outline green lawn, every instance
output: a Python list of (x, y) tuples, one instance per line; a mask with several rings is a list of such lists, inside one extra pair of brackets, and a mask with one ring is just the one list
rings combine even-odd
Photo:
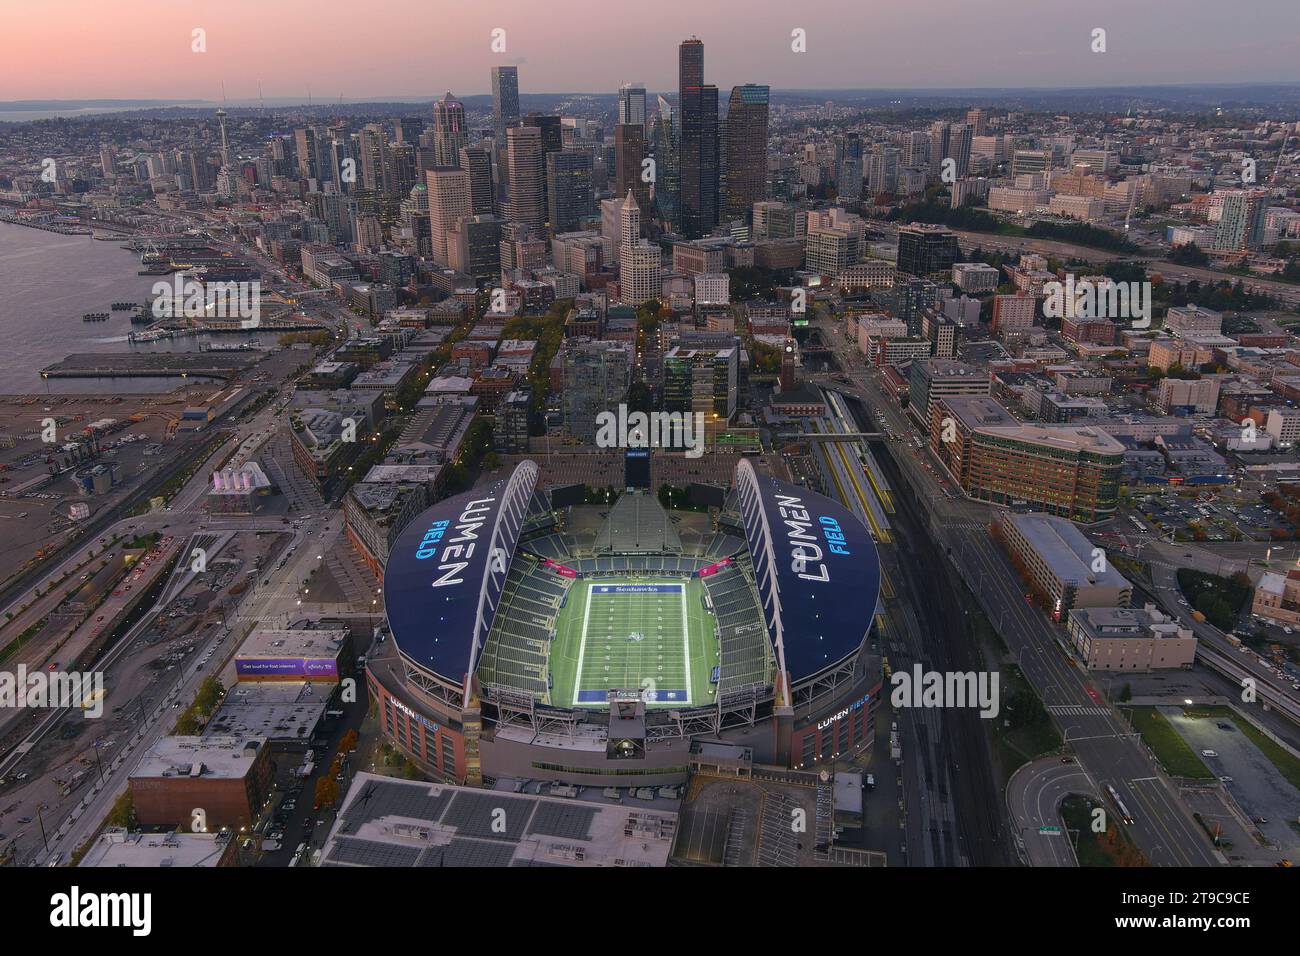
[(1228, 706), (1193, 706), (1184, 708), (1184, 712), (1188, 717), (1230, 720), (1275, 766), (1278, 770), (1296, 789), (1300, 791), (1300, 759), (1263, 734), (1250, 722), (1237, 716)]
[(1156, 708), (1152, 706), (1134, 706), (1124, 708), (1135, 730), (1139, 733), (1169, 774), (1190, 779), (1213, 780), (1215, 776)]
[(575, 581), (556, 622), (556, 637), (550, 650), (550, 668), (553, 682), (548, 701), (555, 706), (606, 707), (605, 692), (614, 688), (653, 692), (649, 706), (675, 707), (709, 705), (713, 700), (710, 670), (719, 663), (712, 616), (702, 607), (703, 585), (698, 579), (632, 579), (611, 576)]

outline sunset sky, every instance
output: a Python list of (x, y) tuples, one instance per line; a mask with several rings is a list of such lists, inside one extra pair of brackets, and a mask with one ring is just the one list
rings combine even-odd
[[(487, 93), (491, 65), (519, 65), (522, 92), (611, 92), (622, 82), (641, 81), (654, 91), (676, 85), (676, 43), (694, 33), (706, 43), (706, 80), (725, 89), (743, 81), (786, 89), (965, 87), (1047, 87), (1210, 82), (1296, 81), (1300, 76), (1300, 4), (1293, 0), (1147, 0), (1097, 0), (1084, 4), (1053, 0), (797, 0), (666, 0), (450, 2), (446, 0), (41, 0), (0, 0), (0, 100), (95, 98), (220, 99), (222, 82), (231, 101), (256, 98), (259, 79), (266, 97), (367, 98)], [(807, 31), (808, 53), (791, 53), (789, 34), (797, 27)], [(1107, 30), (1107, 53), (1091, 52), (1091, 31), (1098, 26)], [(506, 54), (490, 52), (491, 30), (506, 29)], [(190, 52), (193, 29), (207, 30), (207, 53)]]

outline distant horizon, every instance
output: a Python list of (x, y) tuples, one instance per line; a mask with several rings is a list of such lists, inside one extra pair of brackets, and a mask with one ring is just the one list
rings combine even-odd
[[(1243, 89), (1257, 87), (1295, 87), (1300, 91), (1300, 78), (1225, 82), (1185, 81), (1053, 86), (951, 86), (865, 87), (771, 87), (771, 93), (797, 95), (882, 93), (886, 94), (947, 93), (1063, 93), (1101, 91), (1203, 89)], [(67, 97), (63, 98), (0, 100), (0, 108), (14, 110), (30, 105), (32, 110), (54, 107), (110, 108), (116, 106), (143, 108), (175, 106), (224, 106), (239, 108), (259, 106), (259, 97), (243, 97), (227, 99), (198, 97), (132, 97), (110, 98)], [(453, 89), (421, 94), (379, 94), (358, 97), (342, 96), (341, 101), (346, 104), (422, 102), (433, 102), (449, 91), (459, 100), (492, 97), (491, 91), (459, 92)], [(293, 96), (268, 94), (260, 99), (270, 106), (326, 106), (340, 102), (339, 97), (313, 96), (311, 101)], [(617, 96), (616, 87), (606, 90), (520, 90), (520, 96)], [(647, 94), (673, 94), (677, 91), (671, 88), (660, 89), (644, 84)], [(729, 86), (719, 90), (729, 93)]]

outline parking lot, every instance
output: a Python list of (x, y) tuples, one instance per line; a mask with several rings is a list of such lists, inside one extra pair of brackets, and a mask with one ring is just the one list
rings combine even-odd
[(1279, 853), (1281, 858), (1300, 859), (1300, 793), (1231, 718), (1187, 717), (1180, 707), (1161, 707), (1160, 711), (1211, 771), (1218, 777), (1250, 823)]
[(1271, 540), (1275, 532), (1290, 534), (1295, 530), (1293, 525), (1253, 495), (1241, 495), (1218, 492), (1205, 492), (1195, 496), (1171, 491), (1134, 496), (1132, 506), (1138, 517), (1158, 534), (1173, 534), (1178, 540), (1202, 540), (1206, 541)]

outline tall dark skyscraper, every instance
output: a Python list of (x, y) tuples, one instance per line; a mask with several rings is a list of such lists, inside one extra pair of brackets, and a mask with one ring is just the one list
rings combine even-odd
[(723, 144), (724, 220), (751, 219), (753, 203), (764, 200), (766, 192), (768, 115), (770, 91), (766, 85), (746, 84), (732, 88), (725, 124)]
[(719, 153), (718, 132), (718, 92), (716, 86), (704, 86), (704, 54), (702, 41), (693, 38), (682, 43), (679, 48), (679, 69), (681, 128), (679, 160), (680, 190), (678, 215), (680, 232), (688, 238), (698, 238), (708, 234), (718, 221)]
[(643, 180), (642, 171), (647, 152), (643, 126), (639, 124), (619, 124), (615, 131), (616, 173), (616, 195), (625, 196), (630, 188), (635, 193), (638, 205), (642, 210), (650, 210), (650, 183)]
[(493, 102), (493, 121), (497, 140), (502, 144), (505, 140), (505, 129), (518, 124), (520, 116), (518, 74), (517, 67), (512, 66), (492, 67), (491, 75)]
[(559, 233), (576, 231), (582, 218), (591, 215), (593, 211), (592, 169), (593, 163), (591, 154), (582, 150), (568, 149), (546, 155), (546, 176), (548, 200), (548, 214), (552, 233)]
[(704, 50), (702, 41), (694, 37), (682, 42), (679, 47), (679, 93), (688, 88), (702, 86), (704, 82)]

